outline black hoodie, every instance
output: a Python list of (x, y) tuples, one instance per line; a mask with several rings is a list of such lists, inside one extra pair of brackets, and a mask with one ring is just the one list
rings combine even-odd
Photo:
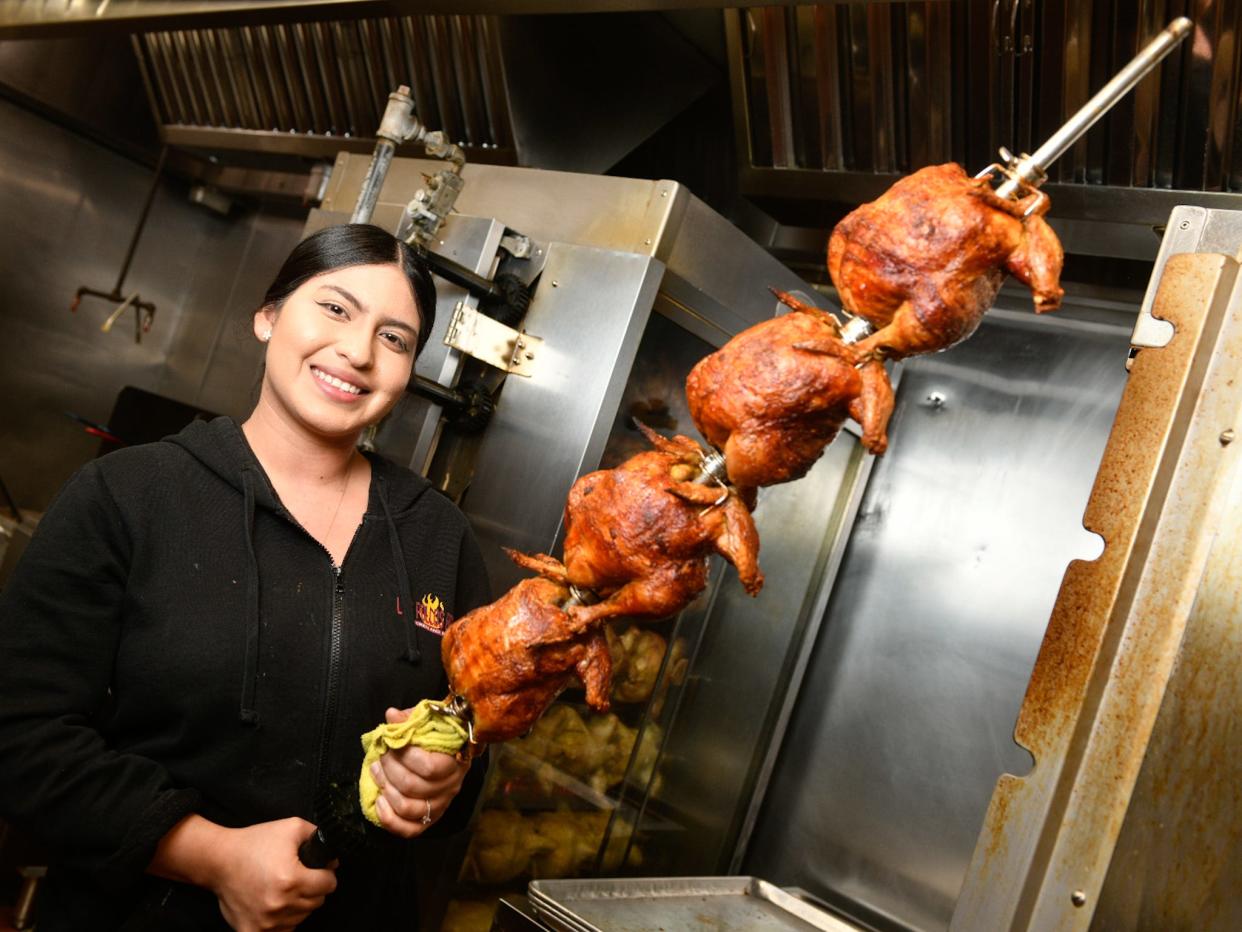
[[(447, 692), (439, 649), (443, 627), (488, 599), (485, 568), (464, 515), (422, 478), (374, 456), (367, 510), (341, 567), (285, 510), (235, 421), (198, 422), (166, 440), (110, 454), (83, 467), (57, 496), (0, 599), (0, 813), (47, 843), (54, 862), (41, 898), (40, 932), (74, 928), (218, 928), (223, 924), (211, 894), (144, 874), (159, 839), (189, 812), (233, 828), (297, 815), (314, 822), (316, 791), (331, 779), (356, 780), (362, 754), (359, 736), (381, 722), (387, 706), (403, 708)], [(373, 830), (366, 853), (338, 870), (339, 888), (304, 928), (362, 928), (390, 913), (414, 927), (409, 876), (418, 846)], [(436, 828), (442, 833), (465, 825), (483, 769), (477, 762), (462, 793)]]

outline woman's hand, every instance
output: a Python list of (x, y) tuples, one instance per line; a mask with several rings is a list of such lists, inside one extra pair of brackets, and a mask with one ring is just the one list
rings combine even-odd
[[(412, 745), (401, 749), (386, 751), (372, 767), (372, 773), (381, 791), (375, 808), (383, 827), (393, 834), (406, 838), (417, 837), (440, 818), (459, 791), (470, 766), (469, 760), (463, 761), (445, 753), (430, 752)], [(391, 724), (404, 721), (410, 712), (389, 708), (386, 712), (386, 721)]]
[(325, 897), (336, 888), (335, 868), (308, 869), (299, 862), (296, 849), (315, 830), (312, 824), (297, 817), (236, 829), (225, 828), (194, 814), (179, 822), (161, 841), (149, 870), (158, 875), (208, 888), (217, 896), (221, 913), (232, 928), (244, 932), (259, 930), (292, 930), (324, 902)]
[(300, 863), (297, 853), (298, 847), (315, 829), (314, 825), (300, 818), (289, 818), (234, 830), (229, 846), (233, 854), (222, 865), (212, 889), (216, 893), (223, 916), (233, 928), (242, 932), (253, 930), (292, 930), (309, 916), (336, 887), (335, 868), (310, 869)]

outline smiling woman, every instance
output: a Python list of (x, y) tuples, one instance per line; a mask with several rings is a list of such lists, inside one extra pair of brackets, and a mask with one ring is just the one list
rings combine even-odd
[(124, 449), (89, 463), (61, 490), (0, 602), (0, 722), (0, 814), (43, 836), (55, 854), (41, 900), (40, 929), (362, 928), (394, 921), (412, 928), (416, 836), (465, 827), (483, 768), (415, 748), (381, 763), (380, 826), (340, 869), (300, 865), (297, 850), (312, 829), (317, 793), (328, 783), (357, 780), (361, 734), (448, 689), (439, 650), (443, 630), (419, 625), (413, 606), (429, 597), (444, 605), (446, 623), (489, 600), (481, 554), (464, 516), (417, 475), (356, 448), (361, 432), (387, 414), (401, 396), (434, 321), (435, 293), (429, 271), (405, 245), (376, 227), (354, 225), (324, 229), (295, 247), (254, 316), (254, 334), (267, 348), (259, 401), (243, 424), (228, 418), (196, 423), (159, 443)]

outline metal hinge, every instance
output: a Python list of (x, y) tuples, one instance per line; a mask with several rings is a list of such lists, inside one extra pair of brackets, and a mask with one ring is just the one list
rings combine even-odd
[(481, 313), (464, 302), (457, 302), (444, 337), (444, 343), (476, 359), (513, 374), (529, 377), (533, 374), (535, 361), (543, 344), (543, 339), (509, 327)]
[(531, 255), (532, 245), (530, 237), (507, 230), (500, 242), (500, 247), (506, 250), (515, 258), (526, 258)]

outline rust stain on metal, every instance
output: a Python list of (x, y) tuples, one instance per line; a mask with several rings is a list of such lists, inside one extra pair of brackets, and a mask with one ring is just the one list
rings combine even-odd
[(1070, 722), (1083, 697), (1155, 477), (1174, 410), (1180, 398), (1197, 340), (1197, 316), (1215, 289), (1223, 262), (1216, 256), (1188, 254), (1171, 257), (1165, 270), (1152, 314), (1173, 324), (1177, 333), (1164, 349), (1143, 349), (1135, 360), (1085, 513), (1084, 526), (1105, 538), (1105, 549), (1097, 561), (1073, 561), (1066, 574), (1039, 653), (1015, 731), (1016, 739), (1039, 758), (1039, 752), (1047, 749), (1049, 737), (1057, 734)]
[[(1236, 673), (1242, 665), (1242, 534), (1221, 534), (1214, 546), (1166, 695), (1116, 848), (1097, 918), (1101, 928), (1118, 927), (1122, 916), (1128, 917), (1127, 928), (1242, 929), (1242, 906), (1235, 894), (1242, 886), (1242, 864), (1235, 854), (1242, 846), (1242, 743), (1236, 738), (1237, 716), (1242, 707), (1242, 680)], [(1239, 526), (1239, 492), (1225, 518)], [(1143, 891), (1136, 903), (1134, 891)]]
[[(988, 813), (988, 822), (1000, 827), (1007, 823), (1010, 805), (1016, 791), (1020, 784), (1020, 780), (1008, 774), (1002, 774), (996, 785)], [(985, 852), (987, 859), (991, 861), (1004, 854), (1007, 849), (1006, 836), (998, 831), (987, 834)]]
[[(1229, 260), (1221, 255), (1189, 254), (1172, 256), (1164, 270), (1152, 314), (1175, 325), (1175, 335), (1165, 348), (1141, 350), (1134, 362), (1084, 516), (1083, 527), (1102, 536), (1106, 544), (1100, 557), (1093, 561), (1072, 561), (1065, 574), (1015, 727), (1015, 740), (1034, 755), (1037, 769), (1063, 760), (1117, 600), (1188, 376), (1202, 327), (1203, 309), (1211, 302)], [(1003, 775), (998, 782), (986, 817), (974, 870), (984, 881), (999, 867), (1005, 880), (1013, 880), (1000, 866), (1010, 855), (1006, 831), (1039, 832), (1044, 807), (1039, 794), (1051, 791), (1051, 784), (1039, 788), (1038, 780)]]

